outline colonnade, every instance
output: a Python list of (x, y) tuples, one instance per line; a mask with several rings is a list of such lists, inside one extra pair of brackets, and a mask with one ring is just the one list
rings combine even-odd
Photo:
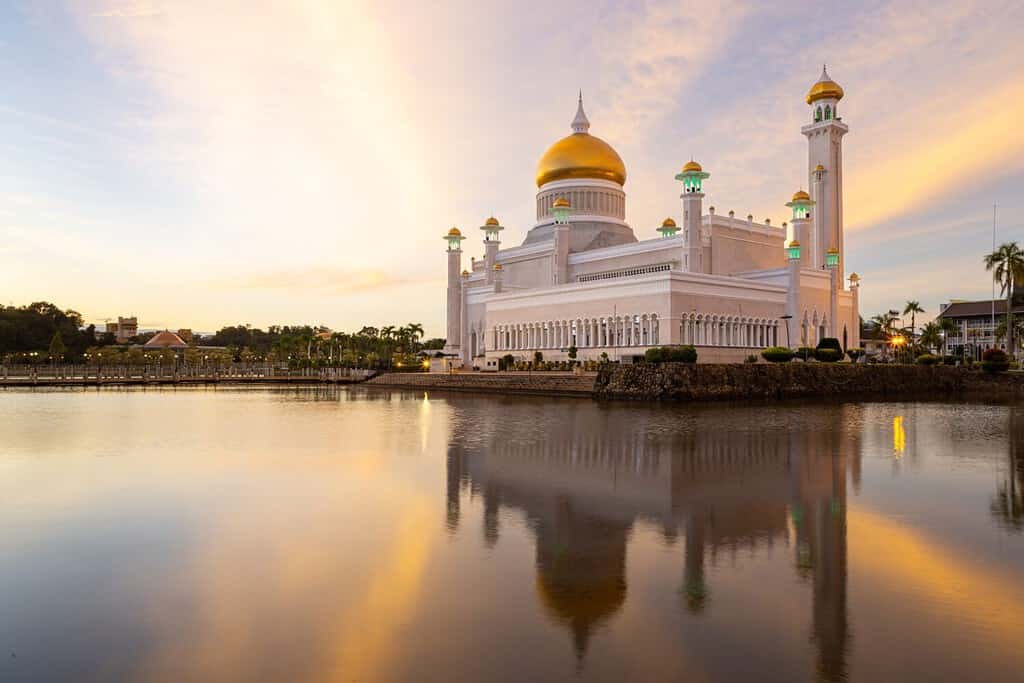
[(615, 316), (501, 325), (497, 325), (493, 330), (493, 348), (500, 351), (529, 350), (556, 350), (569, 348), (630, 347), (652, 346), (660, 343), (659, 317), (655, 314), (639, 314), (630, 316)]
[(778, 345), (779, 327), (776, 319), (714, 314), (688, 314), (681, 320), (680, 339), (682, 344), (702, 346), (765, 348)]

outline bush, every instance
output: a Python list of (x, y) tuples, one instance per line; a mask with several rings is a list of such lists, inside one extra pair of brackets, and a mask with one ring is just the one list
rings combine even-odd
[(512, 369), (515, 362), (514, 356), (511, 354), (507, 354), (499, 359), (499, 370), (504, 371)]
[(542, 351), (535, 351), (534, 356), (534, 363), (538, 365), (543, 363), (544, 359)]
[(679, 363), (696, 363), (697, 359), (697, 352), (694, 346), (684, 346), (680, 347), (655, 347), (647, 350), (644, 357), (645, 362), (652, 363), (681, 362)]
[(815, 351), (814, 356), (815, 359), (821, 362), (833, 363), (842, 360), (843, 355), (841, 350), (828, 347), (823, 347), (819, 346)]
[(567, 355), (570, 360), (575, 360), (577, 356), (578, 351), (577, 346), (573, 345), (568, 348)]
[(948, 355), (944, 355), (942, 359), (943, 364), (949, 366), (954, 366), (958, 360), (958, 356)]
[(851, 362), (856, 363), (858, 359), (864, 356), (866, 352), (862, 349), (856, 348), (852, 348), (847, 350), (846, 355), (850, 358)]
[(935, 355), (929, 354), (923, 354), (918, 356), (916, 360), (917, 364), (930, 366), (939, 364), (942, 360), (941, 358)]
[(838, 339), (834, 338), (822, 338), (817, 345), (817, 349), (831, 349), (839, 352), (841, 359), (842, 355), (842, 348)]
[(755, 354), (751, 354), (746, 356), (744, 360), (744, 364), (756, 364), (758, 361), (758, 356)]
[(761, 355), (766, 361), (774, 363), (783, 363), (791, 361), (794, 356), (794, 352), (790, 348), (776, 346), (768, 348), (761, 352)]
[(815, 358), (816, 349), (811, 347), (800, 347), (796, 350), (795, 357), (799, 358), (805, 361)]
[(1009, 368), (1009, 360), (1007, 354), (1002, 349), (987, 349), (982, 356), (982, 369), (986, 372), (994, 374), (1004, 372)]

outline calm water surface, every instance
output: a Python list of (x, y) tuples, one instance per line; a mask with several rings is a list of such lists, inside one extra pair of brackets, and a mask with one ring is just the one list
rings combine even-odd
[(682, 407), (374, 391), (368, 390), (208, 390), (0, 392), (0, 681), (737, 681), (1024, 681), (1024, 406), (881, 404)]

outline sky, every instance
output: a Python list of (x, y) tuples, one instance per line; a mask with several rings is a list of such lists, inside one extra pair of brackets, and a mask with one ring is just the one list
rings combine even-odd
[(502, 221), (504, 245), (519, 244), (534, 221), (535, 165), (549, 144), (567, 134), (581, 88), (593, 133), (613, 144), (627, 165), (627, 219), (640, 239), (653, 238), (662, 219), (682, 213), (675, 173), (692, 155), (710, 172), (705, 204), (780, 224), (789, 216), (784, 202), (806, 182), (807, 143), (798, 130), (811, 116), (803, 98), (824, 64), (843, 87), (846, 264), (862, 276), (861, 305), (865, 318), (916, 298), (931, 316), (950, 298), (988, 298), (992, 284), (980, 261), (991, 248), (994, 204), (997, 242), (1024, 239), (1024, 46), (1024, 3), (1015, 1), (839, 2), (485, 2), (177, 0), (3, 2), (0, 18), (0, 303), (18, 305), (44, 299), (80, 311), (89, 322), (136, 314), (141, 328), (215, 330), (226, 324), (322, 324), (338, 330), (420, 321), (430, 337), (443, 335), (446, 261), (442, 237), (453, 224), (469, 235), (463, 260), (483, 254), (480, 226), (492, 213)]

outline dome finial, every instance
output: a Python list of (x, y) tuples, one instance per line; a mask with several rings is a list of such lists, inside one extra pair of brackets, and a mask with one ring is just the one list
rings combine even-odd
[(574, 120), (572, 121), (571, 128), (574, 133), (588, 133), (590, 125), (589, 121), (586, 116), (584, 111), (582, 97), (582, 90), (579, 90), (578, 107)]

